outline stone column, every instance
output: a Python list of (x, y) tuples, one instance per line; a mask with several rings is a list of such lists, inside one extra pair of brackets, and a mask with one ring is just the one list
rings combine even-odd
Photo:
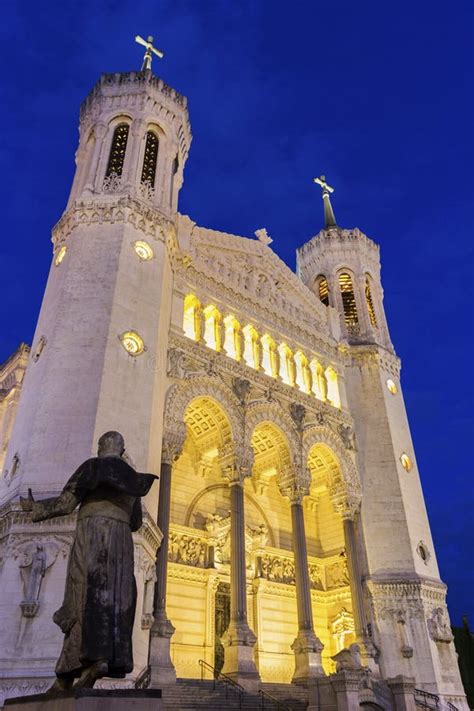
[(94, 137), (95, 141), (93, 149), (93, 154), (88, 167), (89, 173), (86, 177), (85, 186), (84, 184), (83, 192), (88, 195), (92, 194), (96, 190), (98, 189), (97, 176), (101, 154), (103, 148), (104, 138), (107, 132), (107, 128), (105, 124), (99, 122), (94, 128)]
[(157, 523), (163, 535), (163, 539), (157, 555), (156, 566), (156, 580), (154, 600), (154, 622), (151, 630), (149, 660), (151, 671), (151, 687), (172, 683), (176, 682), (176, 672), (170, 656), (170, 641), (175, 629), (168, 617), (166, 611), (166, 593), (168, 558), (171, 487), (172, 466), (181, 451), (185, 436), (168, 435), (167, 439), (163, 441)]
[(364, 664), (370, 667), (374, 672), (378, 672), (378, 668), (375, 660), (377, 650), (368, 635), (367, 628), (367, 622), (361, 576), (357, 550), (354, 519), (349, 511), (343, 514), (343, 524), (345, 545), (350, 584), (352, 606), (352, 610), (354, 621), (356, 640), (360, 648), (361, 657)]
[(292, 645), (295, 656), (295, 671), (292, 681), (294, 683), (306, 683), (309, 679), (324, 675), (321, 659), (323, 645), (314, 632), (309, 572), (304, 520), (304, 515), (302, 502), (304, 493), (297, 485), (285, 494), (290, 497), (292, 521), (292, 540), (294, 555), (298, 624), (298, 634)]
[(221, 466), (224, 474), (229, 481), (231, 508), (231, 562), (230, 566), (231, 592), (230, 624), (221, 641), (225, 651), (223, 673), (233, 679), (251, 692), (256, 692), (260, 680), (254, 659), (254, 646), (257, 638), (249, 626), (247, 618), (247, 595), (245, 537), (244, 499), (244, 478), (251, 469), (252, 452), (248, 453), (244, 460), (242, 454), (236, 456), (233, 445), (227, 451), (221, 453)]
[(391, 690), (394, 698), (395, 706), (396, 711), (416, 711), (416, 706), (414, 694), (415, 686), (415, 679), (407, 676), (400, 675), (395, 677), (386, 679), (387, 683)]
[(125, 190), (130, 191), (134, 188), (138, 187), (141, 176), (141, 171), (138, 162), (141, 144), (144, 135), (145, 123), (141, 120), (135, 120), (131, 125), (129, 141), (131, 145), (127, 146), (128, 150), (126, 154), (124, 166), (124, 174)]

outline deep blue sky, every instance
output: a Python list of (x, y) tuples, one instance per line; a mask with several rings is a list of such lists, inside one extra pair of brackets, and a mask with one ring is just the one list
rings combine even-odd
[(333, 202), (339, 225), (360, 228), (381, 245), (385, 303), (393, 342), (403, 361), (403, 387), (442, 575), (448, 585), (451, 616), (456, 623), (468, 612), (474, 627), (473, 518), (473, 389), (472, 385), (473, 303), (473, 58), (472, 53), (474, 6), (473, 0), (391, 0), (309, 0), (286, 2), (279, 0), (165, 0), (3, 1), (0, 29), (3, 109), (0, 113), (0, 169), (3, 233), (1, 241), (0, 362), (23, 340), (31, 342), (50, 263), (50, 230), (64, 208), (73, 175), (79, 105), (102, 72), (140, 69), (142, 50), (133, 40), (135, 34), (153, 34), (166, 56), (153, 70), (188, 98), (194, 136), (179, 207), (201, 225), (248, 236), (264, 225), (273, 237), (273, 249), (293, 268), (295, 248), (318, 231), (322, 222), (321, 198), (311, 178), (323, 172), (337, 189)]

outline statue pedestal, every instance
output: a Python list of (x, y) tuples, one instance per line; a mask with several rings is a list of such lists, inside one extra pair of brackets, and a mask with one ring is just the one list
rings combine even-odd
[(92, 689), (79, 689), (65, 692), (48, 693), (7, 699), (4, 707), (9, 711), (147, 711), (159, 711), (163, 708), (161, 698), (161, 689), (134, 689), (114, 690)]

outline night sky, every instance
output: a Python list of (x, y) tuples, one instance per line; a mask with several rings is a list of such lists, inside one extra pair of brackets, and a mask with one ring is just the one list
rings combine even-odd
[(332, 202), (341, 227), (358, 227), (381, 245), (385, 306), (393, 342), (403, 363), (402, 383), (441, 572), (449, 588), (448, 600), (453, 623), (460, 624), (462, 614), (468, 614), (474, 628), (473, 517), (473, 398), (471, 354), (473, 342), (473, 60), (472, 51), (474, 8), (473, 0), (396, 0), (348, 0), (285, 2), (278, 0), (165, 0), (3, 1), (1, 14), (2, 92), (0, 167), (3, 233), (1, 239), (0, 362), (23, 341), (31, 342), (51, 259), (50, 229), (64, 210), (73, 175), (79, 105), (102, 72), (139, 70), (143, 49), (134, 43), (134, 34), (154, 35), (166, 58), (154, 61), (154, 72), (188, 98), (194, 137), (180, 199), (180, 211), (204, 226), (247, 236), (264, 226), (273, 238), (272, 248), (294, 269), (295, 249), (323, 226), (321, 196), (311, 178), (324, 172), (336, 190)]

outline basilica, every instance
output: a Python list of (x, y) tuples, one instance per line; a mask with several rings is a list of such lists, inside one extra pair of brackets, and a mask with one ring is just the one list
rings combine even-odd
[(98, 437), (112, 429), (124, 434), (127, 460), (139, 471), (157, 474), (160, 480), (143, 501), (143, 525), (134, 537), (138, 601), (133, 640), (134, 672), (112, 685), (177, 688), (176, 680), (227, 677), (250, 693), (279, 686), (310, 689), (318, 690), (331, 709), (349, 709), (362, 704), (391, 711), (404, 711), (436, 700), (437, 708), (467, 710), (445, 602), (446, 588), (439, 574), (400, 383), (400, 362), (391, 341), (384, 311), (379, 246), (359, 229), (338, 226), (331, 203), (332, 188), (321, 175), (323, 228), (298, 249), (296, 274), (279, 259), (264, 228), (250, 238), (204, 228), (178, 211), (178, 200), (192, 137), (186, 98), (151, 72), (149, 58), (140, 72), (103, 74), (81, 106), (76, 170), (67, 206), (53, 230), (51, 267), (32, 346), (22, 345), (0, 368), (0, 698), (44, 691), (51, 685), (62, 636), (51, 617), (61, 603), (76, 514), (33, 525), (18, 501), (31, 488), (37, 498), (57, 495), (80, 462), (96, 453)]

